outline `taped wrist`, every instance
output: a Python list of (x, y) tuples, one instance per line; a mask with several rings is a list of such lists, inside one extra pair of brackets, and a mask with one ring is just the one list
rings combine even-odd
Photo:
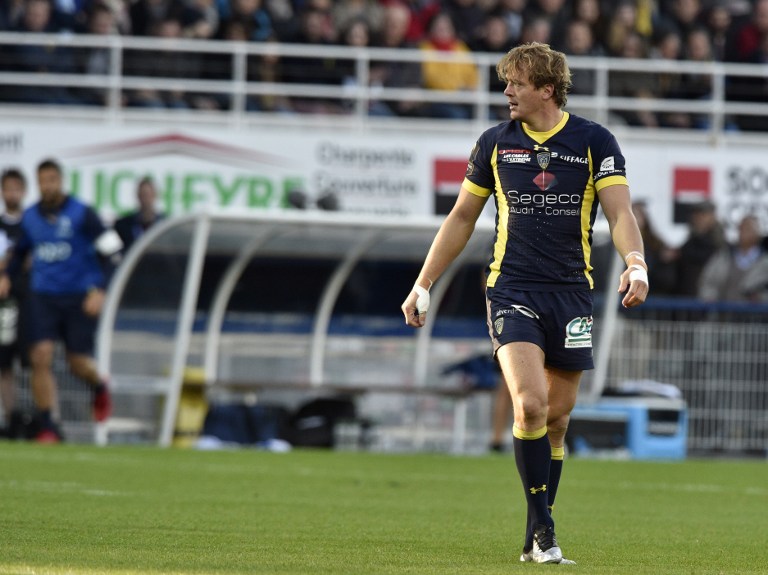
[(629, 278), (630, 282), (637, 280), (641, 281), (647, 285), (649, 283), (647, 270), (642, 266), (638, 264), (634, 264), (628, 267), (630, 271)]
[(427, 312), (429, 308), (430, 304), (430, 295), (428, 290), (417, 284), (415, 284), (413, 290), (417, 293), (418, 297), (416, 301), (416, 309), (419, 314)]
[(637, 251), (632, 251), (626, 255), (624, 259), (625, 259), (625, 263), (629, 263), (630, 258), (635, 258), (645, 263), (644, 255), (641, 252)]

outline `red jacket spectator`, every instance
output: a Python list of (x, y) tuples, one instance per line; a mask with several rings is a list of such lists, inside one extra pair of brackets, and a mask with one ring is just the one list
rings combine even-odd
[(425, 38), (429, 24), (435, 15), (441, 11), (441, 4), (436, 0), (382, 0), (382, 4), (386, 6), (394, 4), (403, 4), (408, 7), (412, 15), (409, 29), (406, 35), (406, 41), (411, 42), (418, 42)]

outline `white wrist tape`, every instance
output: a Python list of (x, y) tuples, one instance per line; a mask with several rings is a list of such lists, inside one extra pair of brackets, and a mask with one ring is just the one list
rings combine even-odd
[(641, 281), (647, 285), (649, 283), (647, 271), (645, 268), (638, 264), (634, 264), (628, 268), (630, 271), (629, 278), (630, 282), (637, 280)]
[(644, 262), (645, 262), (644, 256), (641, 252), (637, 251), (632, 251), (626, 255), (625, 258), (625, 262), (626, 262), (632, 257), (636, 258)]
[(413, 289), (418, 295), (416, 303), (416, 309), (419, 314), (427, 312), (429, 308), (430, 304), (430, 295), (428, 290), (417, 284), (415, 284)]

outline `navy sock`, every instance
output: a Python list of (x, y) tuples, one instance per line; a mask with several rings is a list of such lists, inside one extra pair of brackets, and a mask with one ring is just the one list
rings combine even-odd
[(541, 524), (550, 526), (554, 524), (548, 509), (548, 487), (550, 471), (551, 449), (547, 435), (547, 428), (543, 427), (539, 430), (529, 432), (522, 430), (515, 426), (513, 430), (513, 444), (516, 463), (522, 482), (528, 506), (529, 525)]
[[(551, 447), (552, 452), (550, 464), (549, 479), (547, 494), (548, 509), (551, 516), (553, 511), (555, 499), (562, 471), (564, 455), (564, 447), (557, 448)], [(530, 511), (528, 511), (526, 525), (526, 534), (524, 548), (525, 552), (533, 548), (533, 538), (532, 519)]]
[(564, 448), (562, 447), (557, 448), (553, 447), (552, 450), (552, 458), (550, 464), (549, 484), (548, 493), (548, 506), (551, 515), (553, 509), (562, 471), (564, 458)]

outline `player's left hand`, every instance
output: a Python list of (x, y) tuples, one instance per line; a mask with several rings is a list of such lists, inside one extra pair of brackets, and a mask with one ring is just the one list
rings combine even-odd
[(629, 308), (639, 306), (646, 300), (649, 290), (649, 286), (647, 270), (638, 264), (634, 264), (625, 270), (620, 277), (619, 293), (625, 293), (621, 303), (625, 308)]
[(99, 315), (104, 304), (105, 294), (104, 290), (98, 288), (89, 290), (83, 302), (83, 310), (86, 315), (93, 317), (95, 317)]

